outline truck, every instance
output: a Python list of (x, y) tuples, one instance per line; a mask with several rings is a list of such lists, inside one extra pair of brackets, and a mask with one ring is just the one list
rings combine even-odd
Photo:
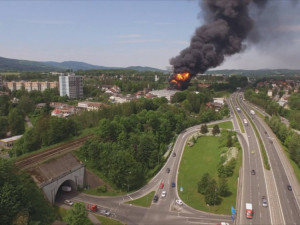
[(255, 114), (254, 110), (250, 110), (250, 114), (255, 115)]
[(246, 203), (246, 218), (248, 219), (252, 219), (253, 217), (253, 212), (252, 203)]
[(240, 112), (241, 112), (241, 110), (238, 106), (237, 108), (237, 111)]
[(246, 125), (247, 127), (248, 123), (246, 119), (245, 119), (243, 119), (245, 127)]
[(96, 204), (86, 204), (86, 209), (89, 211), (93, 212), (97, 212), (98, 208)]

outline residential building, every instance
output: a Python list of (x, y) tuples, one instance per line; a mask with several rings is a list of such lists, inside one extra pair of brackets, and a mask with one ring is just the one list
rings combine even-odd
[(101, 108), (99, 107), (106, 106), (108, 105), (98, 102), (78, 102), (78, 106), (77, 107), (86, 109), (87, 111), (91, 111), (98, 110)]
[(13, 147), (13, 143), (17, 140), (23, 136), (21, 135), (17, 135), (19, 136), (15, 136), (8, 138), (4, 139), (0, 139), (0, 144), (2, 147), (9, 148)]
[(78, 76), (74, 74), (68, 74), (65, 76), (59, 76), (59, 88), (60, 96), (67, 96), (72, 99), (77, 98), (82, 98), (83, 96), (83, 80), (82, 76)]
[(57, 81), (51, 82), (45, 82), (35, 81), (37, 82), (29, 81), (23, 81), (17, 82), (14, 81), (10, 82), (4, 82), (4, 84), (8, 89), (12, 91), (19, 90), (23, 89), (23, 88), (29, 92), (35, 90), (39, 91), (43, 91), (47, 89), (48, 88), (58, 88), (58, 83)]

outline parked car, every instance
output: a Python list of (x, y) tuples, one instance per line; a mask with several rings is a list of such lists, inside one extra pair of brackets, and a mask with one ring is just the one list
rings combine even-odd
[(162, 181), (160, 184), (160, 189), (163, 189), (164, 185), (164, 183)]
[(267, 200), (265, 196), (262, 196), (262, 206), (264, 207), (268, 207), (268, 205)]
[(254, 175), (256, 174), (255, 170), (251, 170), (251, 174)]
[(291, 185), (287, 185), (288, 190), (292, 191), (292, 189)]
[(111, 215), (110, 211), (109, 211), (105, 209), (101, 210), (100, 209), (99, 213), (106, 216), (110, 216)]
[(166, 171), (168, 173), (170, 173), (170, 168), (167, 168)]
[(153, 199), (154, 202), (157, 202), (159, 198), (156, 194)]
[(181, 205), (183, 205), (183, 202), (181, 200), (177, 199), (176, 202), (176, 204)]
[(172, 181), (172, 187), (174, 188), (176, 186), (174, 181), (173, 183)]
[(166, 191), (163, 191), (161, 195), (161, 197), (166, 197)]
[(73, 204), (74, 203), (70, 200), (64, 200), (64, 204), (72, 206)]

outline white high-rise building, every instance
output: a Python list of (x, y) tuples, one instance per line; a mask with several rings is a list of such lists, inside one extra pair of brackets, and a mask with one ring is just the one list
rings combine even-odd
[(83, 96), (83, 81), (82, 76), (77, 76), (74, 74), (68, 74), (64, 76), (59, 76), (59, 86), (60, 96), (67, 96), (72, 99), (77, 98), (82, 98)]

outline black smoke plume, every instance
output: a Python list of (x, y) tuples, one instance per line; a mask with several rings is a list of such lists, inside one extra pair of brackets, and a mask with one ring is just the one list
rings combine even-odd
[[(186, 72), (190, 73), (192, 78), (198, 73), (202, 73), (211, 68), (217, 67), (219, 65), (224, 61), (225, 56), (229, 56), (242, 51), (245, 47), (242, 42), (247, 38), (255, 23), (249, 14), (249, 8), (250, 4), (254, 4), (258, 7), (264, 8), (268, 0), (203, 0), (198, 2), (205, 13), (205, 24), (202, 26), (196, 29), (195, 33), (191, 40), (189, 47), (181, 51), (179, 55), (171, 59), (170, 63), (173, 67), (174, 74)], [(190, 79), (179, 83), (178, 87), (182, 88), (187, 86)], [(169, 82), (175, 78), (173, 74), (169, 79)], [(170, 84), (174, 86), (174, 81)]]

